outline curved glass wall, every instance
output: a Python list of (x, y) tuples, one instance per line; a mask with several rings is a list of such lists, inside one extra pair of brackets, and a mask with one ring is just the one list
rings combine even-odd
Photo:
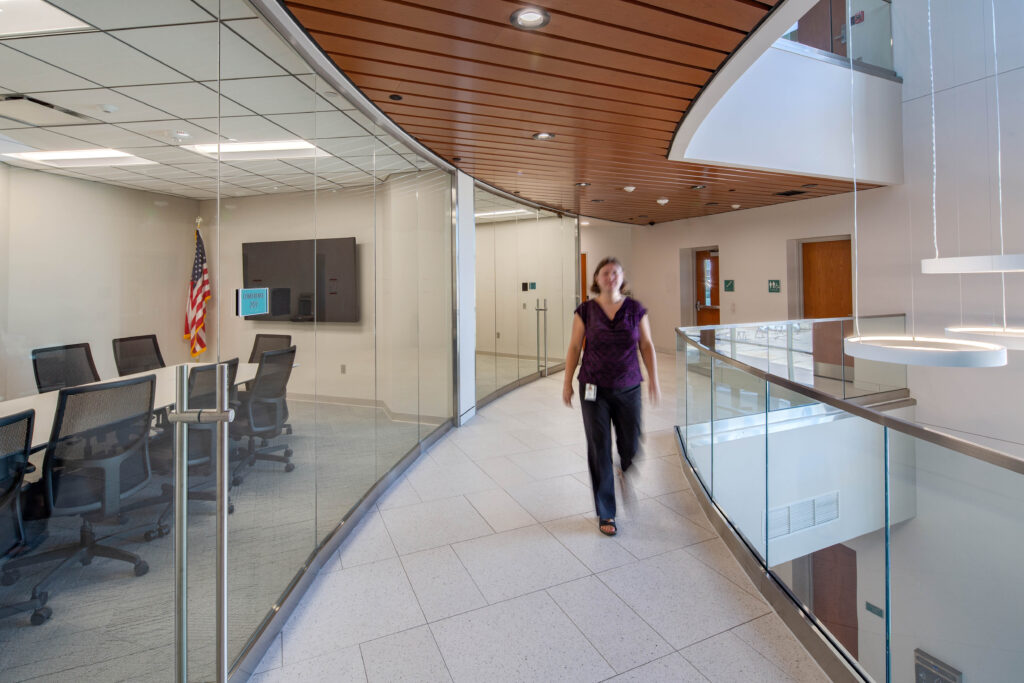
[[(172, 439), (162, 408), (174, 402), (174, 367), (238, 360), (234, 391), (239, 418), (231, 428), (232, 512), (228, 520), (228, 656), (234, 663), (269, 619), (304, 566), (376, 483), (452, 417), (452, 178), (376, 126), (316, 73), (246, 3), (129, 3), (111, 14), (103, 4), (54, 2), (69, 11), (60, 25), (28, 35), (0, 35), (0, 159), (0, 417), (36, 410), (26, 496), (19, 510), (8, 497), (0, 507), (5, 533), (21, 517), (24, 531), (0, 537), (3, 573), (0, 604), (20, 607), (0, 620), (0, 679), (166, 680), (174, 669)], [(209, 431), (194, 429), (189, 435), (189, 679), (215, 679), (215, 516)], [(132, 439), (122, 415), (146, 415), (149, 405), (103, 394), (76, 414), (79, 423), (54, 426), (58, 404), (79, 394), (59, 387), (112, 382), (123, 374), (151, 381), (156, 417)], [(199, 218), (210, 288), (205, 305), (205, 350), (195, 354), (184, 336)], [(244, 318), (236, 313), (236, 289), (267, 289), (267, 314)], [(106, 457), (126, 457), (115, 495), (96, 485)], [(17, 450), (0, 427), (5, 482), (18, 479)], [(127, 353), (116, 358), (112, 340), (145, 336), (131, 366)], [(52, 434), (83, 449), (77, 461), (59, 460)], [(38, 481), (62, 476), (61, 499), (46, 501)], [(277, 372), (288, 377), (271, 401), (251, 402), (268, 391)], [(63, 565), (51, 551), (78, 546)], [(151, 335), (159, 346), (160, 358), (145, 358)], [(194, 406), (209, 397), (196, 388)]]
[(577, 298), (577, 219), (531, 207), (477, 187), (475, 192), (477, 331), (476, 364), (476, 397), (478, 402), (504, 388), (563, 364)]

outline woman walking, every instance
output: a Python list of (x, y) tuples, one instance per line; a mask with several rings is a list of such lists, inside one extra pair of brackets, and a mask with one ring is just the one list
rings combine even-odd
[(641, 374), (637, 354), (638, 347), (648, 374), (650, 400), (655, 404), (660, 398), (655, 355), (646, 308), (624, 293), (626, 283), (620, 262), (613, 256), (602, 260), (596, 268), (591, 289), (597, 296), (576, 308), (566, 361), (562, 401), (570, 408), (573, 394), (573, 377), (585, 339), (586, 346), (579, 375), (582, 413), (588, 447), (588, 461), (600, 531), (611, 537), (617, 533), (614, 483), (615, 475), (611, 451), (611, 429), (613, 425), (623, 475), (628, 471), (638, 450), (641, 431)]

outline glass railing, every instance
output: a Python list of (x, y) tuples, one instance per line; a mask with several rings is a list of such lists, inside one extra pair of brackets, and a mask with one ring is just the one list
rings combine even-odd
[(822, 0), (816, 3), (782, 38), (847, 59), (852, 48), (854, 62), (881, 68), (889, 71), (893, 69), (891, 0), (854, 0), (849, 4), (832, 0)]
[[(890, 402), (884, 414), (862, 406), (818, 383), (806, 363), (814, 358), (814, 330), (821, 321), (797, 321), (767, 325), (677, 330), (679, 426), (686, 461), (698, 477), (706, 493), (758, 560), (855, 669), (872, 680), (1018, 680), (1024, 661), (1019, 642), (1024, 630), (1024, 593), (1018, 586), (1024, 551), (1018, 540), (1024, 524), (1024, 460), (915, 425), (913, 401)], [(905, 384), (905, 368), (891, 368), (882, 387)]]

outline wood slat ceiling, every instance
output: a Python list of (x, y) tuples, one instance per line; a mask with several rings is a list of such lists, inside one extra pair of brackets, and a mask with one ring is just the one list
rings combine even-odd
[[(562, 211), (639, 225), (730, 211), (733, 204), (749, 208), (850, 191), (852, 183), (813, 177), (676, 162), (665, 159), (675, 130), (696, 97), (729, 56), (780, 0), (544, 0), (540, 5), (551, 14), (550, 24), (533, 32), (513, 27), (508, 18), (526, 3), (495, 0), (288, 0), (286, 6), (337, 65), (378, 107), (415, 138), (465, 172), (503, 190)], [(555, 139), (540, 142), (531, 136), (540, 131), (555, 133)], [(794, 197), (776, 194), (789, 191), (802, 192)], [(670, 199), (663, 207), (655, 201), (662, 197)]]

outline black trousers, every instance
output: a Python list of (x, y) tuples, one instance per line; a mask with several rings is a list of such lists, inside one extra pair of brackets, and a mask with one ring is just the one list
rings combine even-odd
[(579, 394), (588, 448), (588, 461), (595, 501), (595, 509), (600, 520), (614, 518), (616, 514), (616, 504), (614, 486), (614, 471), (611, 449), (611, 427), (614, 426), (616, 446), (619, 454), (622, 471), (627, 471), (638, 451), (641, 432), (641, 385), (625, 389), (597, 388), (597, 398), (593, 401), (585, 401), (585, 384), (580, 382)]

